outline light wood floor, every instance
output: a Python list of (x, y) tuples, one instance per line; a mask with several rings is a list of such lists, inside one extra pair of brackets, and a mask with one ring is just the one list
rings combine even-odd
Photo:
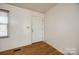
[(62, 53), (57, 50), (53, 47), (52, 47), (46, 43), (41, 41), (41, 42), (34, 43), (30, 45), (18, 48), (9, 50), (8, 51), (0, 52), (0, 55), (64, 55)]

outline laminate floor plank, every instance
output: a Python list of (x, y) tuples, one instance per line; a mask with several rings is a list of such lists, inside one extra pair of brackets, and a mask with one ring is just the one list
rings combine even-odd
[(63, 55), (63, 54), (53, 47), (46, 43), (42, 41), (41, 42), (37, 42), (30, 45), (29, 45), (22, 47), (17, 48), (6, 51), (2, 52), (0, 52), (0, 55)]

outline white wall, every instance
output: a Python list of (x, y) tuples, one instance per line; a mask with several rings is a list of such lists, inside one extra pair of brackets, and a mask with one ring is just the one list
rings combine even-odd
[[(65, 49), (67, 48), (71, 49), (74, 48), (79, 49), (79, 30), (78, 32), (79, 28), (79, 16), (78, 18), (79, 14), (79, 8), (78, 4), (57, 4), (54, 8), (50, 9), (45, 15), (45, 40), (47, 42), (62, 52), (65, 53)], [(43, 14), (28, 10), (13, 6), (6, 4), (0, 4), (0, 8), (1, 8), (5, 9), (10, 10), (9, 17), (10, 15), (9, 21), (10, 25), (9, 30), (10, 36), (9, 38), (5, 38), (1, 39), (0, 37), (0, 51), (2, 51), (18, 47), (26, 45), (31, 44), (31, 34), (30, 29), (31, 31), (30, 27), (28, 30), (26, 27), (29, 26), (31, 27), (31, 16), (37, 16), (42, 17), (44, 16)], [(79, 53), (79, 50), (78, 51)]]
[[(0, 4), (0, 8), (2, 8), (10, 11), (9, 16), (9, 38), (0, 38), (0, 51), (2, 51), (14, 48), (27, 45), (30, 44), (31, 44), (31, 16), (36, 16), (43, 17), (44, 15), (40, 13), (28, 10), (13, 6), (6, 4)], [(29, 29), (25, 27), (29, 26), (30, 28)]]
[(46, 13), (45, 18), (45, 41), (47, 42), (62, 52), (64, 53), (68, 52), (65, 50), (69, 49), (72, 50), (73, 49), (77, 49), (79, 52), (79, 45), (78, 47), (79, 43), (79, 5), (77, 4), (57, 4), (56, 6), (52, 8)]

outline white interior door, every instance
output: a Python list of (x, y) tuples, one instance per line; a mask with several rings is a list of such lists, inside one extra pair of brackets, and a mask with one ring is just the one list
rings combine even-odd
[(42, 17), (34, 16), (32, 18), (32, 43), (42, 41), (43, 39), (43, 21)]

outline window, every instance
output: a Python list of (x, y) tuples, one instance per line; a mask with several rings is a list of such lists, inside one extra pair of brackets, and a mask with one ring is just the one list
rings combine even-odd
[(0, 38), (3, 37), (8, 37), (8, 12), (10, 11), (6, 10), (0, 9)]

